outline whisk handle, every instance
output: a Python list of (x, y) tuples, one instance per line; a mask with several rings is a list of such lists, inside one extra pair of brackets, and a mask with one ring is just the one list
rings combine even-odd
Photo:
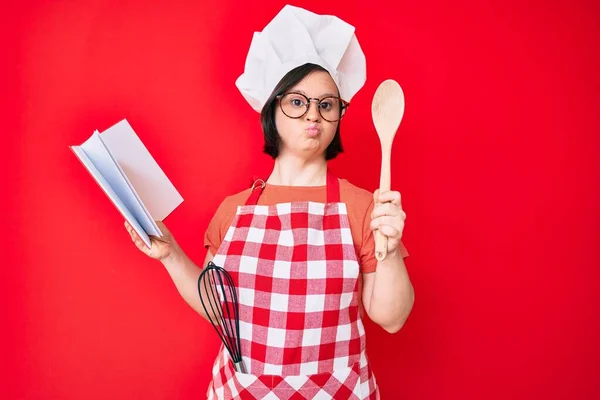
[(248, 372), (247, 371), (244, 364), (243, 359), (242, 361), (235, 363), (234, 364), (235, 369), (237, 372), (244, 373), (244, 374)]

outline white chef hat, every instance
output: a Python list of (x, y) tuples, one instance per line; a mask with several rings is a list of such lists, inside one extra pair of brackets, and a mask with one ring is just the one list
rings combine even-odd
[(244, 97), (255, 110), (260, 112), (265, 103), (280, 80), (291, 70), (307, 63), (317, 64), (326, 69), (330, 74), (337, 86), (343, 99), (349, 101), (366, 82), (366, 59), (354, 33), (355, 28), (337, 17), (328, 15), (319, 15), (301, 8), (286, 5), (262, 31), (254, 34), (246, 60), (244, 73), (236, 80), (236, 85)]

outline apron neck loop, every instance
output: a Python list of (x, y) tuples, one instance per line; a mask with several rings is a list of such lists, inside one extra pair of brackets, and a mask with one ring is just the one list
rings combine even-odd
[(266, 182), (262, 179), (257, 177), (253, 177), (253, 183), (251, 187), (251, 192), (245, 204), (246, 205), (257, 205), (258, 201), (258, 200), (264, 189), (266, 185)]
[[(336, 203), (340, 202), (340, 196), (339, 181), (335, 175), (328, 169), (327, 172), (327, 180), (326, 184), (327, 194), (327, 203)], [(266, 183), (263, 179), (257, 177), (253, 177), (253, 183), (251, 187), (251, 193), (246, 202), (245, 205), (257, 205), (260, 196), (264, 190)]]

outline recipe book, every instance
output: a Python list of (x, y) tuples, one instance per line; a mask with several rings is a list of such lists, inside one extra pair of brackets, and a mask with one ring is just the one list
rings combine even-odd
[(78, 146), (69, 146), (70, 148), (117, 209), (130, 224), (147, 246), (151, 247), (149, 235), (163, 236), (155, 221), (161, 221), (182, 203), (183, 199), (179, 193), (147, 149), (126, 119), (124, 119), (101, 133), (97, 130), (82, 144)]

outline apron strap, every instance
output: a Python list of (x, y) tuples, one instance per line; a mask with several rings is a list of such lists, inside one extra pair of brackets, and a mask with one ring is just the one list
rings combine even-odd
[(340, 194), (339, 181), (337, 177), (328, 169), (327, 174), (327, 198), (326, 203), (340, 203)]
[[(340, 202), (340, 196), (339, 181), (335, 175), (328, 169), (327, 172), (327, 181), (326, 185), (327, 191), (327, 196), (326, 203), (336, 203)], [(246, 202), (245, 205), (257, 205), (259, 198), (263, 191), (267, 183), (263, 179), (257, 178), (253, 178), (253, 183), (251, 187), (251, 193)]]
[(251, 192), (245, 204), (246, 205), (257, 205), (258, 201), (258, 200), (264, 189), (266, 185), (266, 183), (263, 179), (259, 178), (253, 177), (253, 183), (251, 187)]

